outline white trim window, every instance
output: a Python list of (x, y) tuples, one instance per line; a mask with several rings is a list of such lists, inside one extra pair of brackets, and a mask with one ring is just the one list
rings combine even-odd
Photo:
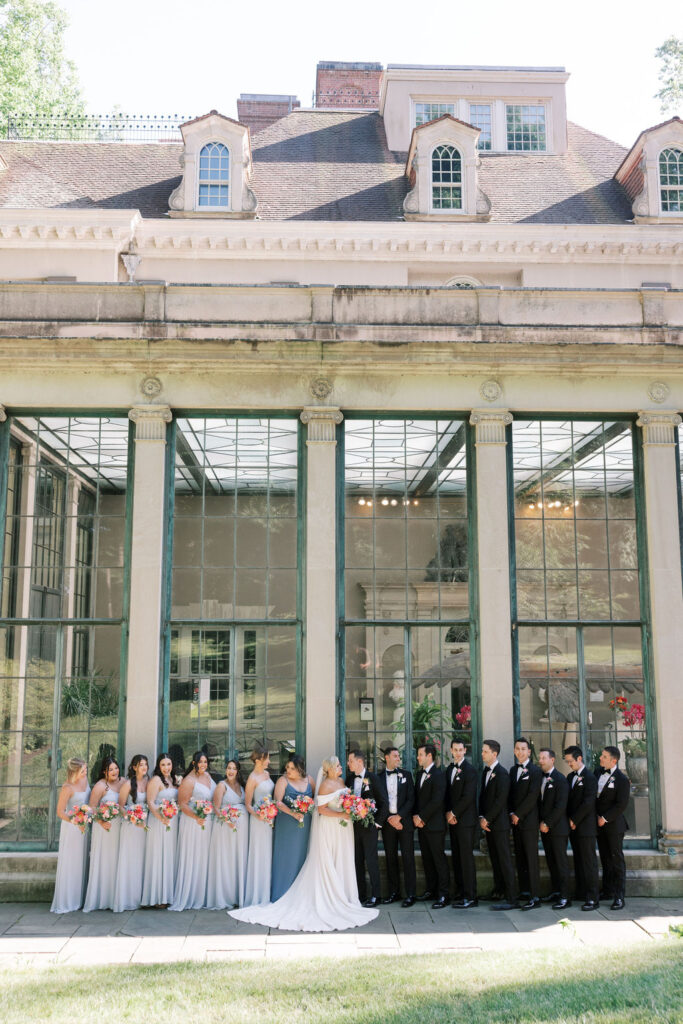
[(415, 102), (415, 126), (417, 127), (436, 119), (446, 114), (455, 115), (455, 103)]
[(670, 147), (663, 150), (659, 156), (659, 176), (661, 213), (683, 213), (683, 151), (679, 149)]
[(490, 104), (469, 104), (469, 123), (480, 129), (480, 134), (478, 139), (477, 148), (484, 151), (490, 151), (492, 148), (492, 110)]
[(446, 145), (439, 145), (433, 149), (431, 158), (432, 176), (432, 186), (431, 190), (433, 210), (462, 210), (463, 196), (462, 159), (459, 150), (452, 146)]
[(210, 142), (202, 147), (199, 157), (198, 190), (198, 208), (225, 209), (229, 207), (229, 151), (226, 146), (218, 142)]
[(546, 113), (544, 105), (506, 104), (506, 127), (507, 151), (546, 151)]

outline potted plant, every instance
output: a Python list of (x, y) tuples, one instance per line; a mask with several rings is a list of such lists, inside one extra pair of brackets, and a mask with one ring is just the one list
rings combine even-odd
[(611, 707), (621, 715), (622, 724), (631, 730), (631, 735), (622, 741), (626, 759), (626, 772), (633, 785), (646, 787), (648, 783), (647, 754), (647, 746), (644, 733), (646, 713), (644, 705), (639, 703), (630, 704), (626, 697), (622, 695), (609, 702)]

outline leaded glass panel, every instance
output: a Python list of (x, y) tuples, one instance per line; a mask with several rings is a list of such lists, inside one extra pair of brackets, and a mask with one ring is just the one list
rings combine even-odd
[(506, 104), (507, 149), (511, 151), (546, 151), (546, 132), (545, 107), (542, 105)]

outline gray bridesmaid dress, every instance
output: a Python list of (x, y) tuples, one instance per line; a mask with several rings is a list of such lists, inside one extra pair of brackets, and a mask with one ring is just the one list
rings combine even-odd
[[(178, 819), (181, 811), (169, 822), (170, 830), (150, 812), (147, 822), (149, 829), (146, 839), (145, 862), (141, 901), (143, 906), (169, 905), (173, 903), (174, 895), (174, 881), (178, 832)], [(160, 790), (154, 803), (157, 809), (164, 799), (177, 801), (177, 787), (165, 787)]]
[[(146, 833), (143, 827), (135, 825), (123, 820), (121, 824), (121, 832), (113, 910), (119, 912), (138, 909), (141, 905), (146, 845)], [(129, 796), (125, 808), (130, 808), (136, 804), (147, 810), (146, 795), (139, 793), (134, 803)]]
[[(204, 829), (193, 819), (181, 811), (180, 816), (174, 898), (169, 910), (178, 911), (189, 909), (202, 909), (206, 907), (207, 880), (209, 851), (213, 825), (213, 815), (209, 815), (204, 822)], [(195, 781), (191, 800), (211, 800), (215, 787), (215, 783), (207, 774), (207, 786)]]
[[(267, 904), (270, 900), (272, 856), (273, 844), (273, 830), (269, 824), (261, 821), (254, 815), (249, 815), (249, 845), (244, 902), (243, 907)], [(266, 779), (256, 786), (252, 800), (252, 806), (256, 806), (267, 797), (272, 798), (274, 784), (271, 779)]]
[(249, 827), (248, 816), (245, 805), (244, 789), (240, 796), (228, 785), (221, 801), (221, 807), (239, 807), (241, 811), (235, 832), (227, 825), (214, 821), (210, 847), (207, 892), (207, 909), (223, 909), (243, 905), (244, 901), (246, 882)]
[[(303, 828), (298, 826), (297, 820), (285, 813), (279, 813), (276, 819), (274, 832), (273, 859), (270, 900), (274, 903), (288, 891), (302, 867), (307, 855), (311, 824), (311, 813), (305, 815)], [(289, 801), (301, 796), (312, 796), (311, 783), (306, 784), (306, 789), (300, 792), (288, 780), (282, 801), (289, 806)]]
[[(83, 912), (113, 908), (117, 873), (121, 821), (119, 817), (113, 821), (108, 832), (98, 823), (93, 821), (89, 866), (89, 876)], [(106, 803), (119, 803), (119, 793), (107, 788), (99, 802), (100, 806)]]
[[(60, 825), (59, 848), (56, 879), (51, 912), (61, 914), (76, 911), (82, 907), (85, 893), (89, 843), (89, 827), (83, 833), (72, 823), (62, 820)], [(68, 813), (77, 806), (89, 803), (90, 786), (84, 790), (74, 792), (69, 798), (65, 809)]]

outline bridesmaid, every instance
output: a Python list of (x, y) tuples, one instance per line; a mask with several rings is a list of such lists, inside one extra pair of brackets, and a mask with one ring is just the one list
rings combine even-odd
[(246, 880), (248, 841), (248, 819), (245, 806), (245, 792), (239, 762), (233, 758), (226, 763), (225, 780), (218, 784), (214, 793), (213, 802), (216, 812), (221, 808), (238, 807), (240, 812), (235, 831), (228, 825), (214, 821), (210, 848), (207, 893), (207, 909), (221, 909), (243, 905)]
[(152, 777), (147, 786), (147, 798), (149, 814), (147, 823), (149, 828), (147, 835), (143, 884), (141, 901), (143, 906), (165, 907), (173, 903), (175, 866), (178, 829), (178, 816), (168, 820), (161, 815), (160, 806), (163, 800), (177, 801), (178, 792), (173, 763), (168, 753), (164, 752), (158, 756)]
[[(89, 877), (83, 912), (113, 908), (118, 861), (120, 829), (121, 823), (119, 818), (107, 823), (93, 822), (92, 829)], [(122, 783), (119, 765), (113, 757), (104, 757), (99, 779), (91, 791), (89, 804), (94, 811), (99, 806), (108, 803), (118, 804)]]
[(86, 880), (88, 841), (88, 829), (74, 825), (68, 813), (78, 806), (89, 803), (90, 789), (87, 780), (87, 763), (83, 758), (73, 757), (67, 763), (67, 781), (61, 786), (56, 813), (61, 820), (56, 880), (51, 912), (61, 914), (79, 910), (83, 904)]
[(306, 858), (310, 834), (311, 820), (310, 812), (305, 815), (292, 809), (289, 802), (300, 796), (314, 797), (314, 783), (310, 776), (306, 775), (305, 762), (301, 756), (294, 754), (286, 761), (285, 772), (275, 785), (274, 796), (279, 812), (275, 822), (273, 852), (273, 864), (270, 901), (275, 902), (286, 893), (301, 869)]
[(268, 771), (270, 756), (266, 748), (257, 745), (250, 756), (254, 767), (248, 778), (245, 793), (245, 803), (249, 816), (249, 845), (244, 902), (244, 907), (266, 904), (270, 901), (273, 831), (270, 824), (259, 820), (255, 808), (266, 798), (272, 798), (274, 786)]
[(203, 909), (206, 905), (207, 880), (209, 851), (212, 829), (212, 815), (203, 820), (194, 812), (193, 802), (199, 800), (211, 801), (215, 788), (215, 783), (208, 773), (208, 759), (201, 750), (194, 754), (187, 772), (178, 790), (178, 805), (182, 815), (179, 826), (174, 899), (168, 910)]
[[(141, 903), (146, 841), (146, 820), (139, 824), (132, 824), (124, 820), (121, 826), (121, 832), (117, 873), (113, 911), (118, 912), (137, 909)], [(135, 754), (128, 768), (127, 777), (120, 790), (119, 803), (122, 811), (139, 805), (147, 813), (148, 760), (145, 755)]]

